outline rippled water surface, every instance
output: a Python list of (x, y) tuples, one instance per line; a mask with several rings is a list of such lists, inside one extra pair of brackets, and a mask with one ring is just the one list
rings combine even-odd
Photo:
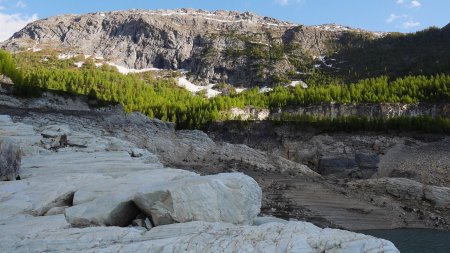
[(377, 230), (359, 231), (362, 233), (389, 240), (394, 243), (399, 250), (403, 253), (450, 253), (450, 231), (441, 231), (422, 229), (396, 229), (392, 230)]

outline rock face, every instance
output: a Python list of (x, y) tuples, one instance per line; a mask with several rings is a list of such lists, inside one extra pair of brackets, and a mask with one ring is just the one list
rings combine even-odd
[(21, 152), (18, 146), (13, 143), (10, 139), (0, 138), (0, 181), (9, 180), (7, 181), (14, 180), (19, 177), (20, 170), (21, 156)]
[[(48, 18), (31, 23), (2, 45), (7, 49), (14, 50), (31, 47), (49, 47), (63, 50), (68, 54), (96, 55), (116, 64), (135, 69), (156, 68), (189, 70), (196, 77), (215, 82), (225, 81), (229, 83), (245, 85), (267, 83), (271, 77), (282, 75), (295, 68), (287, 56), (297, 55), (300, 60), (304, 58), (311, 59), (328, 53), (333, 44), (338, 43), (351, 32), (369, 34), (376, 37), (376, 34), (349, 28), (342, 29), (337, 26), (328, 27), (320, 26), (310, 27), (298, 25), (248, 13), (221, 11), (210, 12), (199, 10), (181, 9), (177, 10), (147, 11), (138, 10), (80, 15), (66, 15)], [(295, 44), (298, 49), (292, 54), (288, 52), (283, 56), (269, 62), (264, 57), (256, 58), (246, 52), (255, 46), (266, 52), (272, 44), (277, 46), (282, 45), (286, 46)]]
[(265, 120), (269, 118), (270, 112), (268, 109), (259, 109), (247, 107), (246, 109), (234, 108), (230, 109), (231, 119), (242, 120)]

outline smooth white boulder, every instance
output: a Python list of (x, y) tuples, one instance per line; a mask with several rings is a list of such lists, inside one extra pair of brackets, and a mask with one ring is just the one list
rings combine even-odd
[(165, 184), (153, 186), (151, 185), (141, 187), (133, 200), (140, 210), (153, 220), (156, 226), (174, 223), (180, 223), (192, 221), (224, 222), (235, 224), (253, 224), (253, 221), (260, 212), (262, 193), (260, 188), (254, 179), (241, 173), (226, 173), (216, 175), (188, 178)]
[(75, 227), (83, 227), (95, 225), (100, 226), (127, 226), (141, 212), (145, 213), (147, 217), (150, 217), (156, 226), (180, 222), (197, 221), (207, 221), (214, 222), (219, 221), (237, 224), (251, 224), (260, 211), (261, 203), (261, 190), (256, 182), (252, 178), (239, 173), (214, 175), (201, 177), (194, 173), (182, 170), (168, 169), (163, 169), (132, 173), (124, 177), (108, 180), (101, 180), (95, 184), (84, 187), (75, 192), (73, 200), (74, 206), (66, 209), (65, 213), (67, 221)]
[(83, 227), (95, 225), (100, 226), (127, 226), (141, 212), (132, 201), (140, 187), (147, 185), (176, 184), (176, 180), (187, 177), (199, 176), (192, 172), (174, 169), (157, 169), (130, 173), (128, 175), (114, 179), (99, 180), (95, 184), (91, 184), (81, 188), (75, 192), (73, 200), (73, 206), (65, 210), (65, 215), (68, 222), (75, 227)]

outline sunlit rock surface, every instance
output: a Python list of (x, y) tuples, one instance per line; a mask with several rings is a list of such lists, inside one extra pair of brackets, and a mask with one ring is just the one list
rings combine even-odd
[[(372, 237), (340, 230), (321, 229), (309, 223), (284, 221), (270, 218), (258, 218), (261, 202), (261, 190), (253, 179), (240, 173), (234, 173), (203, 176), (188, 171), (165, 168), (151, 152), (139, 148), (131, 142), (102, 133), (94, 134), (94, 129), (73, 129), (71, 125), (54, 122), (44, 127), (35, 127), (22, 123), (14, 123), (10, 117), (0, 116), (0, 138), (9, 138), (24, 151), (22, 180), (9, 182), (0, 182), (0, 251), (6, 252), (240, 252), (398, 252), (392, 243)], [(146, 226), (132, 226), (140, 219), (148, 222)], [(192, 140), (201, 141), (200, 137), (191, 136)]]

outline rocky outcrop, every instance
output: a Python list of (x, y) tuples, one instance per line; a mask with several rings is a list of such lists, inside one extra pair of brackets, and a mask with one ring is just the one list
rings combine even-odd
[[(66, 219), (73, 227), (85, 227), (94, 225), (99, 226), (128, 226), (141, 212), (132, 201), (138, 190), (137, 189), (146, 185), (154, 186), (163, 183), (169, 184), (176, 179), (195, 175), (186, 171), (168, 170), (156, 170), (131, 173), (123, 177), (112, 179), (98, 180), (96, 185), (89, 185), (80, 189), (74, 193), (73, 202), (74, 206), (68, 208), (65, 212)], [(163, 201), (159, 199), (155, 201)]]
[(349, 136), (340, 134), (330, 135), (331, 134), (316, 133), (316, 129), (305, 128), (292, 123), (277, 124), (276, 122), (238, 122), (221, 122), (211, 125), (209, 132), (213, 139), (219, 139), (233, 143), (243, 143), (251, 147), (282, 156), (290, 160), (308, 165), (313, 169), (323, 175), (333, 175), (346, 177), (369, 178), (375, 174), (378, 170), (381, 156), (384, 151), (395, 144), (404, 140), (385, 138), (381, 136), (373, 136), (355, 135)]
[[(0, 106), (0, 112), (10, 114), (0, 124), (1, 133), (17, 142), (24, 153), (21, 176), (23, 180), (17, 181), (17, 185), (0, 189), (3, 193), (0, 213), (1, 219), (17, 220), (17, 213), (23, 214), (27, 217), (50, 217), (62, 214), (69, 214), (69, 209), (76, 211), (77, 226), (84, 227), (88, 224), (112, 224), (115, 209), (123, 220), (114, 224), (123, 226), (130, 224), (143, 231), (155, 226), (150, 215), (143, 213), (130, 196), (134, 196), (130, 190), (146, 184), (149, 170), (164, 170), (166, 166), (187, 169), (194, 172), (185, 172), (195, 176), (240, 171), (254, 178), (263, 189), (262, 214), (306, 220), (322, 226), (354, 230), (410, 227), (447, 228), (450, 220), (442, 209), (428, 201), (422, 202), (402, 200), (384, 192), (348, 188), (345, 183), (352, 178), (366, 178), (361, 174), (336, 178), (337, 174), (322, 177), (305, 166), (279, 157), (277, 153), (291, 159), (298, 156), (294, 150), (307, 150), (310, 155), (307, 161), (316, 161), (321, 155), (348, 156), (367, 170), (372, 172), (371, 163), (375, 157), (383, 157), (378, 166), (385, 166), (383, 153), (401, 143), (412, 148), (420, 147), (422, 143), (411, 138), (360, 134), (349, 137), (345, 135), (320, 133), (313, 139), (311, 133), (281, 125), (271, 128), (271, 132), (263, 131), (265, 122), (247, 122), (231, 135), (236, 139), (250, 141), (244, 146), (214, 141), (201, 131), (175, 131), (172, 124), (150, 119), (140, 114), (125, 114), (118, 108), (89, 108), (85, 110), (64, 110), (71, 107), (45, 107), (33, 109), (25, 106), (34, 99), (13, 98), (25, 107)], [(446, 142), (438, 147), (434, 145), (422, 147), (435, 155), (430, 161), (439, 159), (441, 165), (445, 166)], [(177, 212), (176, 207), (172, 210), (165, 204), (156, 208), (153, 216), (165, 218), (164, 213), (169, 213), (172, 220)], [(288, 144), (290, 152), (277, 151), (276, 146), (269, 139)], [(95, 204), (97, 197), (106, 201), (117, 201), (112, 206)], [(256, 146), (251, 143), (253, 137), (241, 135), (250, 132), (255, 135)], [(419, 157), (421, 156), (406, 148), (403, 152)], [(270, 152), (254, 150), (251, 146), (263, 149), (269, 147)], [(213, 212), (208, 212), (208, 217), (219, 217)], [(124, 210), (130, 210), (131, 215), (122, 215)], [(226, 132), (228, 126), (223, 124), (222, 133)], [(420, 165), (420, 170), (429, 169)], [(126, 203), (123, 210), (120, 203)], [(77, 204), (86, 210), (76, 208)], [(392, 157), (402, 158), (403, 154)], [(64, 221), (67, 227), (70, 222)]]
[[(294, 173), (307, 174), (313, 176), (318, 175), (304, 165), (293, 162), (278, 156), (268, 156), (263, 152), (248, 147), (244, 145), (231, 145), (227, 143), (215, 142), (204, 133), (200, 131), (176, 131), (173, 124), (151, 119), (140, 113), (125, 114), (120, 106), (111, 106), (107, 108), (90, 107), (86, 97), (70, 97), (66, 98), (49, 93), (42, 97), (33, 99), (17, 98), (5, 93), (0, 103), (0, 109), (4, 112), (19, 116), (22, 122), (28, 123), (22, 131), (25, 138), (20, 138), (20, 141), (29, 140), (27, 142), (42, 141), (44, 148), (58, 147), (53, 149), (63, 151), (65, 147), (88, 147), (84, 150), (99, 151), (118, 151), (113, 160), (116, 164), (104, 161), (104, 165), (117, 169), (116, 173), (120, 173), (120, 165), (126, 162), (125, 158), (130, 154), (134, 157), (151, 160), (156, 155), (164, 164), (184, 168), (208, 167), (209, 174), (214, 173), (227, 172), (243, 168), (267, 171), (290, 171)], [(29, 129), (31, 125), (38, 129), (42, 129), (46, 138), (42, 140), (35, 137), (33, 127)], [(107, 141), (95, 137), (106, 132), (118, 138), (108, 137)], [(79, 163), (84, 164), (81, 157), (91, 160), (90, 154), (77, 154), (80, 158)], [(127, 144), (127, 149), (120, 148), (123, 143), (120, 139), (136, 144), (135, 146)], [(83, 130), (82, 133), (66, 131), (68, 124), (72, 129)], [(66, 163), (66, 168), (75, 169), (76, 164)], [(59, 163), (51, 167), (56, 171), (62, 167)], [(63, 141), (63, 149), (59, 149), (61, 137)], [(64, 156), (63, 152), (57, 152), (57, 156)], [(37, 107), (30, 107), (30, 105), (37, 105)], [(51, 132), (50, 136), (45, 132)], [(94, 163), (99, 166), (103, 164)], [(64, 133), (67, 138), (63, 137)]]
[[(196, 173), (162, 167), (157, 158), (147, 150), (139, 149), (135, 143), (112, 136), (107, 132), (89, 123), (79, 127), (75, 116), (66, 125), (56, 119), (46, 118), (48, 124), (34, 127), (25, 123), (15, 122), (9, 117), (2, 116), (0, 123), (0, 137), (13, 137), (24, 152), (23, 163), (24, 177), (20, 181), (0, 182), (0, 250), (5, 252), (82, 251), (122, 252), (139, 251), (166, 252), (203, 252), (234, 251), (238, 248), (262, 252), (342, 252), (399, 252), (392, 243), (369, 236), (340, 230), (318, 228), (310, 223), (264, 220), (258, 227), (253, 225), (261, 203), (261, 190), (253, 179), (240, 173), (200, 176)], [(59, 146), (46, 146), (59, 139)], [(27, 122), (34, 117), (20, 120)]]
[(269, 118), (270, 112), (268, 109), (260, 109), (248, 107), (247, 107), (243, 109), (238, 108), (234, 108), (230, 109), (229, 114), (230, 112), (230, 118), (234, 120), (265, 120)]
[(392, 196), (400, 199), (418, 202), (423, 201), (427, 201), (440, 208), (450, 208), (450, 188), (446, 187), (441, 187), (426, 185), (409, 179), (401, 178), (383, 178), (379, 179), (367, 180), (352, 182), (347, 186), (360, 190), (363, 188), (369, 188), (374, 191), (379, 192), (387, 193)]
[(16, 145), (9, 139), (5, 138), (0, 138), (0, 181), (8, 180), (14, 180), (20, 178), (20, 174), (21, 154), (20, 148)]

